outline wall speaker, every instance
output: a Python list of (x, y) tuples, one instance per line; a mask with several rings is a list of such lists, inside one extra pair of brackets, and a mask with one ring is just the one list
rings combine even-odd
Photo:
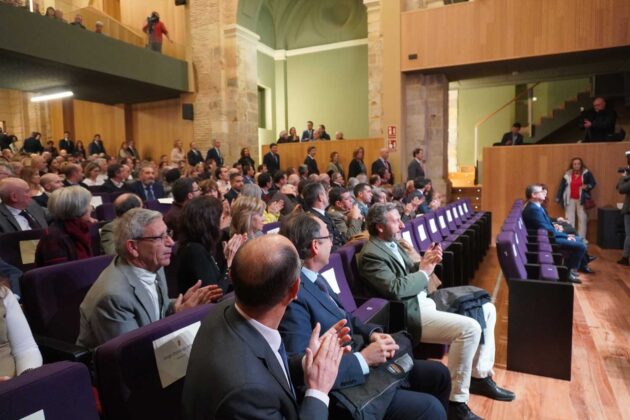
[(176, 6), (181, 5), (186, 5), (187, 1), (188, 0), (175, 0), (175, 4)]
[(182, 104), (182, 118), (185, 120), (194, 120), (194, 115), (193, 104)]

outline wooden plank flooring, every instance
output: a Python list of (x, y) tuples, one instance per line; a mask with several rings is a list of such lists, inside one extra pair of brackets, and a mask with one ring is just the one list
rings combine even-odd
[[(500, 402), (477, 396), (471, 396), (470, 407), (477, 414), (487, 419), (603, 419), (630, 419), (630, 267), (619, 266), (614, 262), (621, 257), (621, 250), (603, 250), (591, 244), (588, 251), (599, 258), (590, 264), (595, 274), (581, 276), (583, 284), (576, 286), (574, 309), (574, 321), (572, 367), (572, 381), (565, 381), (505, 370), (507, 355), (507, 306), (508, 290), (504, 278), (500, 279), (496, 303), (497, 308), (495, 381), (499, 384), (515, 392), (518, 398), (512, 402)], [(495, 248), (491, 248), (476, 275), (473, 284), (493, 292), (500, 272)]]

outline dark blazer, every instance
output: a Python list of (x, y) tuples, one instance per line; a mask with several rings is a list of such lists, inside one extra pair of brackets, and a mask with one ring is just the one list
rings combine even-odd
[(240, 193), (234, 189), (233, 188), (229, 188), (231, 189), (225, 194), (224, 198), (231, 204), (233, 200), (234, 200), (238, 197)]
[(367, 174), (367, 169), (364, 163), (361, 161), (357, 159), (353, 159), (350, 163), (348, 173), (348, 177), (355, 177), (360, 174), (363, 173)]
[(332, 219), (327, 215), (322, 215), (317, 211), (311, 208), (307, 210), (316, 217), (323, 221), (326, 225), (330, 235), (332, 235), (332, 239), (333, 245), (331, 251), (335, 251), (339, 247), (344, 245), (346, 241), (344, 236), (339, 230), (336, 226)]
[(69, 155), (70, 153), (70, 155), (74, 154), (75, 149), (75, 145), (73, 141), (71, 139), (67, 140), (66, 139), (62, 139), (58, 141), (59, 145), (59, 149), (62, 150), (66, 150)]
[(102, 140), (100, 141), (92, 141), (88, 146), (88, 155), (99, 154), (106, 154), (106, 153)]
[[(145, 194), (145, 190), (142, 182), (138, 180), (129, 186), (130, 191), (138, 195), (143, 201), (147, 201), (147, 198)], [(153, 182), (153, 189), (154, 195), (156, 200), (165, 196), (164, 188), (161, 183), (157, 182)]]
[[(314, 283), (301, 273), (300, 287), (297, 298), (288, 306), (279, 328), (288, 354), (302, 355), (307, 347), (311, 333), (317, 322), (321, 323), (321, 331), (326, 331), (343, 317), (339, 310), (342, 306), (333, 291), (329, 290), (338, 307), (334, 305)], [(342, 358), (334, 388), (344, 388), (363, 384), (366, 380), (356, 355), (347, 352)], [(369, 335), (380, 327), (376, 325), (367, 325), (345, 310), (345, 317), (349, 322), (345, 325), (351, 329), (350, 334), (353, 338), (352, 345), (352, 353), (362, 350), (365, 345), (370, 343)]]
[(30, 137), (24, 140), (23, 148), (24, 152), (29, 153), (42, 153), (43, 151), (43, 147), (40, 141), (34, 137)]
[(189, 150), (187, 154), (187, 160), (189, 165), (194, 166), (199, 163), (204, 161), (203, 157), (200, 151), (198, 150)]
[(614, 134), (617, 115), (614, 110), (604, 109), (598, 112), (593, 109), (584, 112), (582, 120), (586, 119), (592, 122), (591, 127), (585, 130), (584, 140), (585, 142), (612, 141), (607, 137)]
[[(185, 293), (198, 280), (202, 280), (202, 287), (207, 285), (214, 284), (218, 285), (227, 294), (230, 285), (226, 275), (227, 271), (225, 263), (222, 263), (221, 258), (215, 259), (201, 243), (195, 242), (189, 242), (177, 250), (176, 256), (178, 269), (177, 274), (178, 289), (180, 293)], [(222, 246), (219, 242), (218, 246)]]
[(109, 178), (107, 179), (106, 179), (102, 186), (102, 187), (106, 192), (111, 193), (122, 191), (127, 191), (129, 190), (126, 183), (123, 182), (123, 184), (119, 189)]
[(32, 197), (33, 201), (40, 205), (42, 207), (46, 208), (47, 206), (48, 201), (49, 197), (47, 194), (44, 193), (40, 194), (40, 195)]
[(378, 158), (372, 163), (371, 168), (371, 173), (372, 175), (376, 174), (380, 174), (380, 173), (383, 169), (387, 169), (389, 172), (391, 176), (389, 183), (393, 185), (393, 181), (394, 175), (392, 169), (391, 163), (388, 161), (383, 162), (380, 158)]
[(530, 202), (523, 208), (522, 217), (527, 229), (544, 229), (553, 234), (557, 238), (566, 238), (567, 234), (564, 232), (560, 232), (555, 229), (550, 219), (543, 208)]
[(312, 157), (309, 155), (307, 155), (304, 161), (304, 163), (308, 168), (309, 175), (310, 174), (319, 174), (320, 173), (318, 168), (316, 159)]
[(265, 154), (263, 159), (263, 163), (267, 168), (268, 172), (273, 176), (274, 173), (280, 169), (280, 158), (279, 154), (275, 154), (270, 151), (266, 154)]
[(217, 166), (222, 166), (224, 161), (222, 155), (219, 155), (220, 151), (219, 151), (214, 147), (213, 147), (208, 150), (206, 157), (206, 161), (210, 160), (214, 160), (216, 162)]
[(314, 137), (314, 129), (310, 129), (312, 130), (304, 130), (302, 134), (301, 139), (303, 141), (308, 141), (313, 139)]
[(412, 159), (408, 166), (408, 175), (407, 180), (413, 180), (419, 177), (423, 178), (425, 177), (425, 173), (424, 169), (420, 163), (414, 158), (415, 159)]
[[(21, 231), (19, 224), (8, 209), (4, 203), (0, 203), (0, 233), (4, 233), (17, 232)], [(41, 228), (46, 228), (50, 219), (50, 215), (48, 211), (35, 202), (33, 200), (26, 209), (35, 219), (40, 224)]]
[[(512, 141), (513, 137), (511, 130), (510, 132), (505, 133), (502, 137), (501, 141), (501, 145), (509, 145), (508, 142)], [(511, 144), (514, 145), (522, 145), (523, 143), (523, 137), (519, 132), (516, 137), (516, 140)]]
[(243, 165), (248, 164), (255, 170), (257, 170), (255, 160), (254, 162), (253, 158), (246, 156), (242, 157), (238, 160), (238, 162), (239, 164), (243, 166)]
[[(328, 410), (325, 404), (319, 400), (311, 397), (306, 397), (299, 407), (274, 352), (257, 330), (248, 323), (236, 310), (231, 300), (226, 300), (216, 306), (202, 322), (192, 347), (182, 395), (184, 418), (188, 420), (197, 419), (251, 419), (269, 420), (328, 419)], [(303, 376), (300, 357), (291, 357), (289, 361), (289, 370), (293, 379), (294, 388), (302, 384), (298, 381)]]

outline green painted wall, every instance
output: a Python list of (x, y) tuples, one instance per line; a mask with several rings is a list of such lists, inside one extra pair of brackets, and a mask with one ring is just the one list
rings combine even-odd
[[(458, 165), (474, 165), (474, 127), (476, 123), (505, 104), (515, 96), (515, 87), (510, 85), (489, 88), (469, 89), (459, 89), (458, 108), (458, 129), (457, 152)], [(491, 146), (495, 142), (500, 141), (502, 134), (510, 130), (514, 117), (514, 107), (512, 106), (504, 109), (479, 128), (479, 138), (478, 159), (483, 160), (483, 147)]]
[(259, 129), (259, 144), (265, 144), (270, 143), (277, 139), (276, 120), (276, 102), (275, 93), (276, 89), (275, 80), (275, 64), (274, 59), (259, 52), (257, 54), (257, 71), (258, 85), (266, 88), (267, 90), (266, 94), (271, 96), (271, 108), (266, 110), (271, 113), (270, 118), (267, 118), (268, 124), (266, 129)]
[(296, 127), (299, 133), (305, 128), (307, 120), (312, 120), (316, 125), (324, 123), (331, 138), (337, 130), (343, 131), (346, 138), (359, 138), (368, 136), (368, 86), (367, 63), (367, 45), (295, 56), (287, 58), (288, 125)]
[(533, 105), (533, 122), (539, 123), (541, 117), (551, 115), (553, 109), (557, 108), (563, 105), (566, 100), (576, 98), (579, 92), (588, 91), (590, 87), (590, 79), (585, 78), (579, 79), (563, 80), (548, 82), (544, 82), (535, 87), (533, 93), (537, 99)]

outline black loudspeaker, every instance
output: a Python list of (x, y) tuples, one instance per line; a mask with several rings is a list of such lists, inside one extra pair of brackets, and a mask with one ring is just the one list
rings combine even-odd
[(193, 104), (182, 104), (182, 118), (185, 120), (194, 120), (194, 115)]
[(175, 4), (176, 6), (181, 5), (186, 5), (187, 1), (188, 0), (175, 0)]

